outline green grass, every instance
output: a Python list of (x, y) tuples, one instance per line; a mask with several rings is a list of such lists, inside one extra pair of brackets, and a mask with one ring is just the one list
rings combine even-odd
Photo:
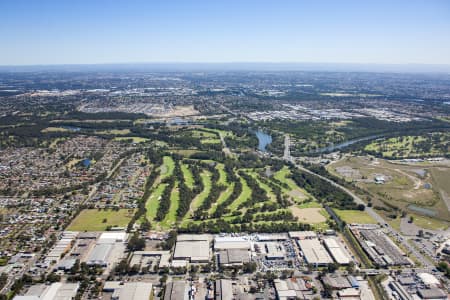
[(210, 214), (211, 213), (215, 212), (217, 206), (223, 202), (228, 199), (228, 197), (232, 194), (234, 187), (234, 183), (230, 184), (232, 185), (228, 185), (225, 191), (221, 193), (221, 194), (217, 200), (216, 203), (215, 202), (210, 210)]
[(179, 205), (179, 196), (178, 183), (176, 183), (170, 197), (170, 207), (168, 212), (166, 216), (162, 222), (160, 224), (162, 228), (166, 229), (170, 228), (173, 224), (175, 224), (177, 217), (176, 213)]
[(161, 196), (167, 184), (160, 184), (155, 188), (153, 189), (146, 203), (147, 215), (146, 213), (148, 220), (153, 220), (156, 216), (159, 205), (159, 199)]
[(130, 133), (131, 131), (128, 129), (113, 129), (111, 130), (107, 130), (95, 131), (96, 134), (111, 135), (125, 135)]
[(187, 165), (182, 163), (181, 166), (181, 171), (182, 169), (184, 179), (187, 186), (191, 189), (194, 187), (194, 179), (192, 174)]
[(57, 132), (68, 132), (71, 130), (61, 127), (48, 127), (40, 131), (43, 133), (48, 133), (52, 132), (50, 133)]
[(422, 216), (415, 214), (411, 214), (410, 212), (409, 216), (413, 216), (413, 223), (418, 226), (424, 229), (435, 230), (445, 230), (449, 227), (449, 223), (444, 221), (439, 220), (439, 219)]
[(116, 137), (112, 140), (119, 141), (131, 141), (133, 143), (141, 143), (149, 140), (150, 139), (139, 137)]
[(370, 215), (363, 211), (355, 210), (345, 210), (333, 209), (340, 218), (344, 221), (349, 224), (353, 223), (368, 224), (375, 224), (377, 223)]
[(169, 177), (173, 174), (175, 166), (175, 163), (173, 159), (169, 156), (164, 156), (163, 159), (163, 163), (161, 167), (160, 166), (161, 174), (161, 180), (165, 179), (165, 178)]
[[(211, 189), (211, 173), (205, 170), (200, 175), (202, 181), (204, 186), (204, 189), (194, 198), (192, 202), (191, 207), (194, 211), (200, 206), (209, 194)], [(189, 218), (190, 214), (188, 212), (184, 218), (185, 220)]]
[(219, 172), (220, 176), (218, 182), (219, 184), (223, 185), (227, 185), (227, 176), (224, 170), (224, 165), (219, 163), (219, 164), (216, 165), (216, 168)]
[[(134, 214), (134, 210), (130, 210), (126, 209), (121, 209), (117, 211), (111, 210), (85, 209), (76, 217), (68, 227), (67, 230), (74, 231), (105, 231), (108, 226), (113, 226), (126, 227)], [(102, 222), (104, 219), (108, 220), (104, 223)]]
[[(394, 137), (382, 140), (377, 140), (367, 145), (364, 149), (368, 151), (376, 152), (387, 158), (394, 157), (419, 157), (425, 155), (441, 155), (445, 154), (437, 147), (437, 144), (442, 144), (447, 142), (450, 135), (447, 133), (439, 133), (435, 132), (433, 135), (433, 141), (429, 140), (427, 136), (408, 136)], [(433, 145), (431, 148), (427, 150), (420, 146), (417, 145), (423, 142), (429, 142)], [(435, 137), (437, 142), (434, 141)]]
[(288, 185), (288, 189), (282, 187), (283, 192), (298, 202), (302, 202), (305, 198), (310, 197), (312, 198), (305, 190), (297, 186), (295, 182), (290, 178), (289, 177), (291, 173), (288, 167), (284, 166), (283, 168), (275, 173), (273, 177), (277, 180)]
[(276, 197), (271, 188), (266, 184), (260, 181), (259, 178), (258, 174), (252, 171), (247, 173), (255, 179), (256, 179), (259, 185), (262, 189), (266, 191), (267, 195), (271, 201), (276, 202)]
[(286, 166), (283, 167), (283, 168), (275, 173), (273, 177), (281, 182), (286, 183), (289, 187), (290, 190), (298, 189), (299, 187), (289, 178), (287, 177), (290, 175), (290, 171), (288, 167)]
[(243, 203), (249, 199), (251, 195), (251, 190), (244, 179), (241, 177), (240, 176), (240, 180), (242, 184), (242, 191), (241, 193), (236, 200), (231, 203), (229, 207), (231, 211), (238, 209), (239, 205)]

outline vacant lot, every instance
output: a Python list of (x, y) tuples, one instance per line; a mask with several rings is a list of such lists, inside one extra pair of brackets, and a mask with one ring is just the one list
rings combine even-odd
[(334, 209), (335, 212), (340, 218), (342, 220), (349, 224), (353, 223), (368, 224), (376, 224), (377, 222), (369, 215), (366, 212), (357, 210), (342, 210)]
[(126, 227), (134, 214), (134, 210), (123, 209), (117, 210), (119, 211), (113, 210), (85, 209), (74, 219), (67, 229), (73, 231), (102, 231), (106, 230), (108, 226), (113, 226)]
[(303, 223), (314, 224), (325, 222), (328, 219), (325, 217), (326, 213), (323, 208), (300, 208), (296, 206), (289, 207), (295, 217), (298, 217), (299, 221)]
[[(444, 203), (446, 192), (445, 193), (446, 179), (450, 179), (450, 168), (442, 168), (431, 163), (409, 164), (396, 162), (392, 162), (382, 159), (366, 157), (346, 157), (340, 161), (329, 165), (327, 168), (330, 172), (349, 181), (355, 182), (357, 186), (369, 192), (372, 200), (376, 206), (385, 206), (385, 204), (394, 205), (402, 210), (410, 210), (409, 206), (413, 204), (435, 212), (438, 218), (443, 219), (449, 218), (448, 210)], [(376, 184), (375, 179), (375, 178), (384, 178), (384, 182)], [(357, 170), (360, 176), (354, 176), (355, 172), (352, 170)]]

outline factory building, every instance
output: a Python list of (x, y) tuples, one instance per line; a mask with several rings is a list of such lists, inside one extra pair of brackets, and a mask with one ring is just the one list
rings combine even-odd
[(348, 265), (350, 262), (350, 256), (337, 241), (336, 239), (332, 238), (324, 238), (323, 241), (325, 247), (328, 251), (334, 260), (336, 262), (341, 265)]
[(215, 237), (214, 242), (214, 249), (217, 250), (240, 249), (245, 250), (251, 250), (251, 244), (249, 240), (244, 237)]
[(298, 244), (303, 254), (305, 261), (309, 264), (316, 266), (322, 266), (327, 265), (333, 263), (332, 259), (324, 247), (318, 239), (305, 239), (303, 240), (298, 240)]
[(79, 283), (65, 283), (57, 282), (53, 283), (49, 286), (43, 284), (34, 286), (33, 285), (25, 296), (17, 296), (12, 299), (15, 300), (63, 300), (72, 299), (75, 297), (79, 287)]
[(177, 240), (173, 257), (174, 260), (184, 260), (188, 261), (192, 263), (208, 263), (210, 260), (210, 235), (180, 235)]

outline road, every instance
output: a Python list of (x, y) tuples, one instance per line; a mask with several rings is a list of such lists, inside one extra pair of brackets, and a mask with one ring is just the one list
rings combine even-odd
[(290, 136), (287, 134), (285, 134), (284, 139), (284, 152), (283, 159), (289, 161), (291, 161), (290, 148)]

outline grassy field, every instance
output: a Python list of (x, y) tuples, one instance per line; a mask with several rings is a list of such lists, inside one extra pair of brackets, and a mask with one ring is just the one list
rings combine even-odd
[(156, 216), (159, 205), (159, 200), (167, 184), (159, 184), (156, 188), (152, 190), (151, 194), (146, 203), (147, 217), (149, 220), (153, 220)]
[[(435, 156), (442, 155), (449, 152), (449, 149), (443, 151), (439, 149), (440, 144), (447, 144), (450, 137), (450, 134), (446, 133), (432, 133), (434, 139), (429, 139), (429, 135), (417, 136), (403, 136), (386, 139), (379, 139), (367, 145), (364, 150), (369, 152), (381, 154), (384, 158), (420, 157), (425, 156)], [(421, 143), (433, 145), (428, 149), (426, 150), (420, 145)]]
[[(115, 226), (126, 227), (134, 214), (134, 210), (130, 210), (126, 209), (121, 209), (117, 211), (113, 210), (105, 210), (89, 209), (85, 209), (74, 219), (67, 229), (71, 231), (104, 231), (109, 226)], [(105, 224), (103, 221), (106, 220)]]
[(171, 202), (169, 210), (166, 216), (162, 222), (160, 224), (163, 229), (167, 229), (174, 225), (176, 221), (176, 214), (179, 204), (179, 196), (178, 183), (176, 183), (170, 197), (170, 202)]
[(66, 128), (60, 127), (48, 127), (44, 129), (40, 132), (44, 133), (61, 132), (69, 132), (70, 130)]
[[(385, 206), (384, 202), (397, 207), (402, 210), (409, 210), (408, 205), (413, 204), (435, 211), (439, 219), (449, 219), (450, 215), (443, 200), (444, 195), (441, 190), (443, 186), (447, 189), (450, 178), (450, 168), (441, 168), (429, 163), (427, 164), (409, 164), (392, 162), (382, 159), (360, 156), (362, 157), (347, 157), (337, 162), (327, 166), (328, 171), (333, 174), (355, 183), (359, 187), (368, 192), (375, 206)], [(381, 176), (385, 178), (384, 184), (376, 184), (374, 180), (376, 176)]]
[(408, 214), (414, 218), (413, 221), (414, 224), (424, 229), (435, 230), (446, 230), (449, 226), (449, 222), (446, 222), (433, 218), (422, 216), (415, 214)]
[(217, 202), (213, 204), (213, 205), (210, 210), (210, 214), (211, 213), (215, 212), (217, 205), (221, 204), (223, 202), (228, 199), (228, 197), (232, 194), (234, 186), (234, 183), (233, 183), (229, 185), (228, 185), (225, 191), (221, 193), (221, 194), (217, 200)]
[(219, 184), (227, 186), (227, 176), (224, 170), (224, 165), (219, 163), (219, 164), (216, 165), (216, 168), (219, 172), (220, 176), (218, 182)]
[(193, 176), (187, 165), (182, 163), (181, 166), (181, 171), (182, 169), (184, 179), (187, 186), (191, 189), (193, 188), (194, 182)]
[(231, 211), (232, 211), (236, 210), (239, 206), (239, 205), (243, 203), (249, 199), (251, 195), (251, 190), (244, 179), (241, 177), (240, 176), (240, 180), (242, 184), (242, 191), (241, 193), (235, 201), (231, 203), (229, 207)]
[(150, 139), (139, 137), (116, 137), (112, 140), (119, 141), (131, 141), (133, 143), (140, 143), (148, 141)]
[[(196, 210), (203, 202), (207, 196), (208, 196), (211, 189), (211, 173), (207, 171), (203, 171), (200, 175), (202, 181), (204, 185), (204, 189), (193, 199), (191, 206), (192, 210)], [(189, 218), (189, 214), (186, 214), (185, 219)]]
[(294, 181), (290, 178), (289, 179), (290, 172), (289, 168), (285, 165), (282, 169), (274, 174), (274, 178), (288, 185), (289, 189), (287, 190), (283, 188), (283, 191), (287, 193), (290, 197), (292, 197), (295, 202), (299, 203), (305, 200), (306, 198), (311, 197), (304, 189), (302, 189), (296, 185)]
[(253, 171), (246, 172), (255, 179), (257, 179), (256, 180), (261, 188), (266, 191), (267, 195), (271, 201), (276, 202), (276, 197), (271, 188), (266, 184), (260, 181), (257, 173)]
[(370, 224), (376, 224), (377, 222), (369, 215), (366, 212), (357, 210), (343, 210), (333, 209), (340, 218), (344, 221), (349, 224), (353, 223)]
[(131, 131), (128, 129), (119, 129), (121, 130), (115, 129), (110, 129), (112, 130), (107, 130), (95, 131), (96, 134), (109, 135), (125, 135), (130, 133)]
[(161, 172), (161, 179), (164, 179), (171, 176), (173, 174), (175, 166), (175, 163), (171, 156), (164, 156), (163, 159), (163, 163), (160, 168)]

